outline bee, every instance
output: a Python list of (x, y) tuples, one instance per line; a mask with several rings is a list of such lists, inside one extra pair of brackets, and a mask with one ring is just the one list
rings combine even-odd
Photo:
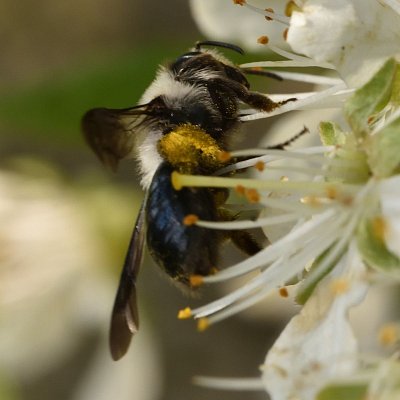
[(115, 170), (120, 160), (131, 157), (137, 160), (145, 197), (138, 215), (123, 267), (112, 313), (110, 332), (110, 347), (112, 358), (117, 361), (126, 353), (133, 335), (138, 331), (139, 321), (136, 293), (136, 283), (146, 241), (149, 252), (157, 264), (175, 281), (186, 287), (190, 287), (190, 275), (210, 275), (217, 265), (220, 245), (227, 237), (240, 249), (251, 256), (261, 248), (248, 232), (240, 231), (221, 232), (184, 224), (184, 217), (192, 213), (205, 220), (225, 221), (235, 218), (222, 208), (228, 196), (227, 189), (195, 188), (184, 188), (179, 191), (174, 190), (171, 181), (171, 174), (174, 170), (187, 174), (212, 174), (225, 165), (220, 156), (222, 152), (227, 151), (230, 138), (237, 134), (240, 128), (240, 105), (245, 104), (254, 109), (270, 111), (282, 104), (274, 102), (265, 95), (252, 91), (243, 70), (235, 65), (213, 48), (224, 47), (242, 54), (242, 49), (232, 44), (210, 41), (202, 41), (168, 65), (160, 67), (154, 80), (144, 93), (137, 106), (123, 109), (96, 108), (87, 112), (82, 119), (82, 128), (86, 141), (103, 163)]

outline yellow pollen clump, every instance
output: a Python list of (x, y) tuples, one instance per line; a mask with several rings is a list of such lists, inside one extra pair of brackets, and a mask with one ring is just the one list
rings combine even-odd
[(233, 3), (237, 5), (244, 6), (242, 5), (246, 4), (246, 0), (233, 0)]
[(264, 35), (262, 36), (261, 36), (257, 39), (257, 43), (264, 45), (268, 44), (269, 40), (268, 36)]
[(209, 325), (209, 320), (206, 318), (200, 318), (197, 323), (197, 328), (200, 332), (204, 331), (208, 328), (210, 324)]
[(184, 217), (183, 222), (184, 225), (189, 226), (194, 225), (199, 219), (199, 217), (197, 215), (193, 214), (189, 214)]
[(230, 152), (224, 151), (220, 151), (218, 154), (218, 160), (222, 162), (226, 162), (230, 160), (231, 159), (231, 155)]
[[(274, 10), (271, 8), (266, 8), (265, 11), (272, 13), (274, 13)], [(274, 19), (268, 16), (265, 16), (265, 18), (267, 21), (271, 21)]]
[(264, 171), (265, 167), (265, 163), (262, 161), (258, 161), (254, 166), (257, 170), (261, 172)]
[(179, 311), (178, 314), (178, 319), (187, 319), (191, 317), (192, 317), (192, 312), (190, 308), (191, 307), (187, 307)]
[(199, 275), (191, 275), (189, 279), (190, 286), (194, 288), (203, 285), (204, 281), (204, 280), (203, 276)]
[(279, 293), (281, 297), (286, 298), (290, 295), (289, 294), (288, 291), (286, 287), (282, 287), (279, 289)]
[(337, 191), (335, 187), (331, 186), (326, 189), (326, 194), (329, 199), (335, 199), (337, 196)]
[(251, 203), (258, 203), (260, 200), (260, 195), (256, 189), (247, 189), (245, 192), (246, 199)]
[(385, 234), (387, 230), (387, 224), (385, 220), (382, 216), (377, 216), (379, 217), (375, 217), (372, 221), (372, 226), (374, 234), (375, 237), (382, 242), (384, 242), (385, 236)]
[(342, 278), (337, 278), (339, 279), (335, 279), (331, 284), (331, 291), (336, 295), (340, 295), (346, 293), (349, 289), (349, 283), (348, 279)]
[(399, 336), (400, 332), (399, 327), (396, 323), (391, 323), (384, 325), (380, 330), (378, 335), (378, 339), (380, 343), (384, 346), (390, 346), (395, 344), (399, 341), (400, 337)]
[(240, 185), (237, 185), (235, 188), (236, 193), (240, 195), (244, 195), (245, 194), (245, 190), (244, 186)]

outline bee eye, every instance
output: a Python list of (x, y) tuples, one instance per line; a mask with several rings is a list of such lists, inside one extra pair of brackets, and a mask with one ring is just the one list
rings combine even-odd
[(164, 114), (166, 110), (166, 106), (164, 101), (161, 96), (154, 98), (149, 104), (147, 110), (149, 114), (154, 116)]

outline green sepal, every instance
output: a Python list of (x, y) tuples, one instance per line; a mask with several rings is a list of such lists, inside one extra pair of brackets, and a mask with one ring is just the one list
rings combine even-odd
[(353, 96), (345, 102), (344, 111), (349, 124), (356, 135), (360, 137), (364, 137), (368, 133), (369, 129), (368, 121), (370, 117), (381, 110), (390, 100), (397, 69), (397, 62), (393, 59), (389, 59), (374, 76), (369, 82), (355, 92)]
[(372, 219), (365, 219), (359, 223), (357, 230), (357, 238), (358, 248), (363, 259), (369, 266), (383, 272), (390, 273), (395, 272), (400, 275), (400, 259), (394, 254), (388, 250), (383, 240), (379, 237), (374, 229)]
[(373, 174), (377, 177), (382, 178), (390, 176), (399, 168), (400, 162), (400, 116), (376, 134), (370, 137), (370, 138), (367, 142), (368, 163)]
[(345, 134), (338, 125), (333, 122), (327, 121), (322, 121), (319, 125), (319, 130), (320, 138), (324, 146), (328, 146), (343, 145), (345, 142)]
[(295, 299), (296, 303), (300, 305), (304, 305), (312, 295), (315, 289), (319, 283), (326, 275), (330, 273), (337, 262), (337, 258), (330, 264), (328, 268), (325, 268), (322, 273), (318, 273), (318, 268), (324, 260), (328, 253), (330, 249), (324, 251), (320, 256), (316, 258), (306, 276), (304, 280), (298, 290)]
[(395, 75), (393, 83), (392, 95), (390, 100), (392, 104), (396, 106), (400, 106), (400, 65), (398, 64), (397, 63)]
[(322, 389), (316, 396), (316, 400), (336, 400), (340, 399), (347, 400), (365, 400), (367, 392), (367, 384), (341, 384), (334, 385), (332, 384)]

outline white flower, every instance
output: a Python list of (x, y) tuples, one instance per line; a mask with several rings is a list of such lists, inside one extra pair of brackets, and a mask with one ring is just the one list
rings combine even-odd
[(384, 360), (379, 364), (376, 373), (372, 378), (367, 393), (367, 399), (386, 400), (397, 400), (400, 395), (400, 388), (399, 384), (400, 380), (400, 366), (399, 355), (395, 354), (394, 356)]
[[(205, 35), (213, 38), (237, 43), (251, 50), (259, 50), (263, 48), (257, 41), (260, 37), (267, 37), (268, 48), (275, 51), (282, 47), (283, 31), (287, 30), (286, 40), (292, 51), (299, 54), (293, 59), (301, 65), (307, 62), (306, 58), (298, 56), (303, 54), (317, 65), (334, 67), (349, 88), (360, 87), (368, 81), (390, 57), (400, 57), (400, 3), (396, 0), (340, 0), (333, 2), (329, 0), (297, 0), (296, 6), (290, 7), (290, 19), (282, 15), (288, 2), (255, 0), (251, 2), (245, 1), (240, 2), (244, 7), (234, 6), (229, 1), (201, 0), (191, 0), (192, 15)], [(265, 21), (261, 16), (269, 17), (271, 8), (275, 14), (274, 20)], [(222, 15), (225, 23), (220, 23)], [(281, 61), (274, 64), (279, 67)], [(264, 65), (273, 66), (272, 62)]]
[[(260, 226), (268, 233), (276, 226), (285, 227), (286, 233), (277, 235), (270, 245), (255, 255), (231, 267), (203, 279), (205, 283), (219, 282), (252, 273), (252, 278), (236, 290), (204, 306), (182, 312), (181, 317), (192, 316), (199, 320), (199, 328), (203, 329), (253, 305), (275, 290), (287, 296), (287, 287), (295, 287), (296, 301), (304, 307), (289, 323), (268, 353), (262, 371), (262, 380), (243, 380), (235, 383), (238, 388), (265, 388), (273, 400), (312, 400), (323, 391), (333, 398), (340, 397), (335, 390), (346, 389), (344, 382), (357, 384), (364, 394), (378, 394), (376, 387), (400, 382), (394, 373), (389, 383), (384, 379), (368, 384), (379, 363), (374, 363), (370, 370), (365, 371), (347, 315), (350, 308), (362, 301), (369, 287), (377, 277), (388, 282), (398, 282), (400, 278), (400, 209), (399, 205), (400, 141), (400, 102), (398, 76), (398, 58), (400, 54), (400, 3), (396, 0), (340, 0), (336, 2), (325, 0), (293, 1), (290, 20), (278, 14), (272, 23), (288, 25), (287, 41), (292, 51), (283, 50), (270, 40), (267, 47), (288, 60), (280, 61), (262, 61), (241, 65), (243, 69), (254, 67), (317, 67), (336, 71), (339, 77), (322, 77), (313, 74), (278, 72), (284, 79), (324, 85), (323, 89), (313, 92), (269, 95), (274, 101), (295, 97), (297, 101), (288, 103), (270, 113), (247, 110), (243, 121), (265, 118), (295, 110), (335, 108), (340, 112), (341, 121), (320, 121), (319, 131), (323, 146), (283, 150), (252, 149), (233, 152), (232, 157), (255, 157), (223, 169), (220, 174), (263, 164), (266, 171), (255, 179), (208, 177), (174, 176), (178, 185), (239, 188), (249, 202), (259, 199), (255, 207), (266, 209), (258, 220), (223, 223), (197, 222), (201, 226), (219, 229), (249, 229)], [(270, 17), (266, 3), (256, 8), (252, 2), (242, 1), (243, 9)], [(197, 382), (218, 387), (232, 387), (232, 381), (219, 381), (202, 378)], [(302, 113), (297, 113), (299, 131), (302, 125)], [(243, 13), (243, 21), (251, 16)], [(276, 174), (283, 177), (276, 181)]]
[[(246, 8), (234, 7), (231, 0), (191, 0), (190, 3), (192, 13), (199, 28), (207, 37), (217, 40), (235, 43), (253, 51), (264, 51), (264, 47), (257, 42), (257, 38), (266, 35), (271, 41), (280, 45), (284, 44), (283, 32), (286, 27), (278, 26), (273, 23), (268, 23), (262, 14), (255, 15), (253, 10)], [(284, 1), (276, 0), (265, 2), (265, 0), (256, 0), (252, 3), (256, 6), (272, 8), (276, 13), (283, 13), (285, 5)]]
[[(159, 389), (159, 361), (151, 331), (138, 336), (137, 351), (130, 353), (125, 361), (114, 365), (109, 354), (106, 335), (110, 315), (110, 304), (114, 295), (114, 285), (109, 278), (108, 268), (112, 259), (109, 249), (113, 245), (107, 235), (112, 231), (112, 237), (121, 235), (120, 230), (125, 224), (127, 213), (131, 211), (132, 196), (127, 199), (109, 188), (99, 188), (80, 191), (64, 185), (53, 170), (38, 163), (25, 161), (25, 166), (32, 175), (34, 170), (45, 171), (33, 176), (1, 170), (0, 177), (0, 361), (1, 380), (0, 391), (3, 395), (3, 383), (10, 383), (18, 393), (21, 384), (26, 390), (49, 374), (58, 378), (57, 371), (63, 370), (84, 348), (89, 338), (98, 340), (97, 347), (92, 340), (93, 352), (87, 352), (84, 366), (80, 366), (80, 378), (73, 388), (69, 388), (70, 398), (75, 400), (108, 399), (115, 397), (119, 399), (131, 399), (133, 395), (138, 399), (149, 400), (157, 398)], [(102, 212), (104, 207), (109, 208), (110, 201), (115, 207), (113, 211)]]
[(274, 400), (283, 400), (293, 398), (312, 399), (329, 381), (346, 377), (357, 370), (358, 364), (357, 343), (348, 320), (348, 309), (362, 301), (368, 289), (368, 285), (365, 280), (365, 268), (353, 243), (346, 255), (341, 258), (334, 271), (322, 280), (314, 293), (298, 315), (291, 320), (269, 352), (262, 368), (263, 381), (267, 391)]
[(381, 208), (382, 206), (382, 213), (385, 223), (384, 236), (385, 242), (389, 250), (400, 257), (400, 248), (399, 244), (400, 232), (400, 176), (397, 175), (386, 180), (381, 183), (380, 197)]
[[(219, 282), (259, 270), (258, 274), (238, 289), (209, 304), (192, 310), (188, 309), (180, 316), (192, 316), (199, 320), (200, 330), (251, 306), (275, 291), (294, 284), (297, 292), (296, 300), (305, 305), (299, 315), (292, 319), (268, 353), (263, 370), (262, 384), (274, 400), (312, 399), (324, 388), (358, 372), (360, 357), (347, 315), (349, 308), (362, 301), (369, 286), (368, 279), (380, 273), (386, 278), (400, 280), (400, 262), (398, 246), (400, 239), (398, 196), (400, 155), (400, 119), (396, 79), (398, 41), (381, 47), (378, 43), (388, 37), (377, 31), (378, 41), (370, 44), (376, 46), (367, 53), (364, 41), (383, 16), (378, 13), (390, 11), (388, 33), (396, 35), (398, 11), (375, 1), (369, 5), (377, 12), (373, 16), (362, 10), (360, 3), (347, 2), (335, 3), (304, 1), (300, 11), (294, 12), (290, 21), (289, 38), (299, 27), (301, 17), (307, 21), (299, 34), (296, 51), (305, 54), (307, 58), (269, 46), (288, 59), (285, 65), (302, 66), (313, 65), (336, 69), (347, 84), (340, 80), (322, 82), (329, 87), (321, 92), (294, 95), (298, 100), (270, 113), (255, 113), (241, 119), (248, 120), (267, 117), (294, 110), (332, 106), (342, 110), (347, 125), (340, 127), (336, 122), (320, 122), (320, 133), (323, 146), (286, 150), (254, 150), (233, 152), (232, 156), (244, 157), (259, 156), (226, 168), (220, 174), (264, 163), (266, 172), (258, 179), (248, 179), (175, 176), (181, 185), (241, 187), (250, 202), (256, 190), (259, 197), (258, 208), (260, 204), (268, 210), (258, 221), (239, 221), (224, 223), (197, 222), (200, 226), (223, 229), (248, 229), (254, 227), (292, 226), (291, 230), (254, 256), (214, 275), (204, 278), (205, 283)], [(330, 44), (327, 27), (335, 25), (335, 18), (343, 20)], [(316, 83), (318, 78), (303, 74), (286, 74), (286, 79), (303, 79)], [(232, 381), (215, 381), (202, 378), (199, 383), (232, 387)], [(260, 387), (260, 381), (243, 381), (235, 383), (237, 387)], [(318, 10), (317, 23), (307, 20), (312, 5)], [(284, 65), (267, 61), (243, 65), (265, 67)], [(360, 24), (366, 29), (349, 32), (351, 17), (355, 25)], [(314, 50), (313, 40), (325, 49), (321, 52), (306, 51), (309, 47)], [(277, 172), (291, 179), (274, 180)], [(353, 46), (365, 56), (361, 60)], [(314, 38), (312, 27), (321, 35)], [(334, 284), (342, 292), (331, 291)], [(343, 58), (336, 56), (344, 47)], [(349, 40), (344, 46), (342, 38)]]
[(307, 56), (318, 62), (331, 63), (350, 87), (359, 87), (366, 83), (381, 67), (389, 58), (400, 54), (400, 24), (399, 5), (396, 10), (387, 5), (392, 2), (372, 0), (339, 0), (333, 2), (329, 0), (308, 0), (303, 2), (300, 11), (293, 11), (288, 32), (287, 41), (294, 51)]

